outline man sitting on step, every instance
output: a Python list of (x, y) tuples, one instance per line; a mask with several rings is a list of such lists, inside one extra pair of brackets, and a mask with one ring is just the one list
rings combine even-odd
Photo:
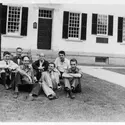
[(56, 67), (60, 72), (61, 76), (60, 77), (62, 80), (62, 75), (65, 71), (66, 70), (70, 67), (70, 62), (66, 57), (65, 51), (59, 51), (58, 56), (60, 56), (56, 58), (55, 63)]
[(32, 64), (34, 71), (37, 79), (38, 81), (41, 77), (42, 73), (43, 72), (48, 70), (48, 65), (49, 65), (48, 61), (45, 60), (45, 55), (42, 53), (40, 53), (39, 55), (38, 53), (39, 59)]
[(3, 54), (3, 59), (4, 60), (0, 61), (0, 73), (3, 85), (4, 85), (6, 89), (8, 89), (12, 87), (12, 82), (14, 79), (14, 77), (12, 77), (13, 70), (14, 72), (19, 66), (10, 59), (11, 57), (11, 53), (7, 51), (6, 50)]
[(22, 53), (23, 49), (21, 47), (17, 47), (16, 50), (16, 56), (13, 57), (13, 60), (16, 64), (21, 65), (22, 65)]
[(15, 84), (15, 89), (14, 98), (17, 98), (19, 94), (19, 85), (23, 85), (27, 84), (31, 85), (34, 84), (36, 79), (35, 80), (33, 69), (31, 64), (30, 63), (30, 56), (29, 58), (26, 54), (22, 59), (23, 59), (23, 64), (19, 66), (21, 67), (16, 70), (17, 72), (15, 78), (15, 82), (14, 80)]

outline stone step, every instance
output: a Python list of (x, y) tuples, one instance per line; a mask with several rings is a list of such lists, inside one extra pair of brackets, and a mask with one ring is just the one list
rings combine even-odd
[[(125, 55), (120, 55), (116, 54), (118, 55), (113, 54), (95, 53), (75, 52), (70, 52), (66, 51), (66, 55), (68, 59), (75, 58), (77, 59), (78, 63), (78, 64), (91, 65), (101, 66), (101, 65), (105, 66), (110, 65), (114, 65), (125, 66)], [(33, 61), (37, 60), (38, 58), (38, 53), (42, 53), (41, 52), (45, 54), (46, 61), (47, 60), (51, 62), (55, 60), (58, 55), (58, 51), (48, 50), (43, 50), (31, 49), (33, 50), (29, 49), (24, 49), (23, 52), (24, 55), (28, 53), (29, 52), (32, 56)], [(100, 63), (95, 62), (95, 57), (98, 57), (96, 56), (108, 57), (109, 59), (110, 60), (105, 63)], [(4, 51), (8, 51), (12, 53), (12, 55), (16, 56), (15, 55), (16, 48), (2, 48), (2, 50), (1, 55)]]

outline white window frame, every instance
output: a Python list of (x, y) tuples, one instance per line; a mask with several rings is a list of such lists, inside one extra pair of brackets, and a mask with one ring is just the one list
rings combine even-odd
[[(104, 14), (97, 14), (97, 35), (100, 36), (108, 36), (108, 15)], [(103, 15), (107, 16), (107, 27), (106, 34), (102, 34), (98, 33), (98, 17), (99, 15)]]
[[(7, 16), (6, 29), (6, 35), (13, 36), (20, 36), (21, 31), (21, 27), (22, 13), (22, 7), (21, 6), (13, 5), (8, 5), (7, 8)], [(8, 19), (9, 11), (9, 7), (20, 7), (20, 18), (19, 22), (20, 20), (19, 28), (19, 32), (18, 33), (14, 33), (8, 32)]]
[[(70, 10), (69, 14), (68, 27), (68, 40), (77, 40), (75, 41), (80, 40), (81, 36), (81, 23), (82, 13), (76, 12), (71, 12)], [(69, 36), (69, 27), (70, 17), (70, 13), (75, 13), (80, 14), (79, 23), (79, 35), (78, 33), (79, 37), (78, 38), (70, 37)]]
[[(53, 19), (53, 9), (47, 8), (39, 8), (38, 13), (38, 18), (42, 18), (49, 19)], [(51, 18), (49, 17), (41, 17), (39, 16), (39, 12), (40, 10), (44, 10), (51, 11)]]

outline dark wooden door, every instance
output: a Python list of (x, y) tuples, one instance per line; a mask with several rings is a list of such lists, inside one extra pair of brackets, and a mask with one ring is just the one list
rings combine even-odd
[(38, 35), (37, 39), (38, 37), (37, 44), (37, 49), (51, 49), (51, 38), (52, 24), (52, 19), (49, 19), (39, 18), (38, 23)]

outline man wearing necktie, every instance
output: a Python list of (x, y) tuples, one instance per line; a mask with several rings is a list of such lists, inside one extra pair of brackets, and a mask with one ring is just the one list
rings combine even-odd
[(55, 92), (53, 91), (56, 89), (61, 89), (61, 87), (59, 81), (60, 72), (55, 68), (55, 65), (52, 61), (50, 64), (49, 62), (48, 70), (42, 73), (42, 75), (40, 79), (35, 85), (32, 91), (29, 95), (29, 96), (28, 100), (32, 100), (34, 99), (34, 95), (37, 96), (40, 94), (41, 89), (42, 87), (43, 91), (47, 97), (51, 100), (52, 99), (56, 99), (57, 97)]
[[(22, 61), (23, 61), (22, 58), (22, 53), (23, 49), (21, 47), (17, 47), (16, 50), (16, 56), (14, 56), (12, 60), (18, 65), (19, 65), (19, 66), (23, 64)], [(16, 73), (15, 70), (14, 72), (12, 72), (11, 78), (12, 76), (12, 81), (11, 82), (13, 83), (10, 83), (14, 85), (15, 84), (14, 81)]]
[(22, 53), (23, 49), (19, 47), (16, 49), (16, 55), (17, 56), (13, 57), (13, 60), (16, 64), (21, 65), (22, 65)]

